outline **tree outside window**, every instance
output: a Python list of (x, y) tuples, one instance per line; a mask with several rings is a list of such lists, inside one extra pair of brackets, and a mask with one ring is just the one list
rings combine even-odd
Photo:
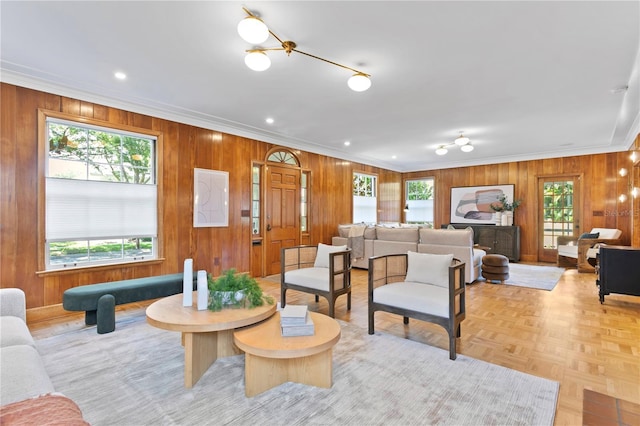
[(100, 128), (47, 117), (47, 141), (48, 149), (46, 175), (46, 239), (45, 256), (47, 269), (55, 269), (153, 258), (156, 254), (157, 218), (157, 189), (155, 185), (155, 138), (113, 129)]
[(405, 223), (428, 225), (433, 228), (434, 206), (434, 184), (435, 182), (433, 178), (409, 180), (405, 181), (405, 192), (406, 196), (405, 207)]

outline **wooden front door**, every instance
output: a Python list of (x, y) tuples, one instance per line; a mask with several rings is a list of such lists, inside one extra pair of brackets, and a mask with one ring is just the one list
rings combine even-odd
[(267, 166), (265, 219), (266, 241), (265, 247), (266, 275), (280, 274), (280, 256), (282, 248), (299, 245), (300, 241), (300, 169), (291, 167), (282, 167), (271, 165)]

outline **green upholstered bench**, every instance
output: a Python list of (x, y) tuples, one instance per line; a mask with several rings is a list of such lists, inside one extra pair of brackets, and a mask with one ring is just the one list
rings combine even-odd
[[(85, 311), (85, 324), (90, 325), (97, 325), (97, 333), (102, 334), (111, 332), (115, 330), (115, 306), (117, 305), (152, 299), (178, 294), (183, 291), (183, 273), (174, 274), (126, 280), (79, 286), (66, 290), (63, 295), (63, 309), (71, 311)], [(196, 274), (194, 274), (193, 290), (196, 290)]]

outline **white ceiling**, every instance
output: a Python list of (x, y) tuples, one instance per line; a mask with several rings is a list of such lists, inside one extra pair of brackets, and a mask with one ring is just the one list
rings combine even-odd
[[(1, 27), (0, 78), (5, 82), (73, 97), (401, 172), (626, 150), (640, 130), (640, 79), (639, 75), (640, 1), (447, 1), (249, 1), (36, 2), (0, 2)], [(372, 88), (363, 93), (351, 92), (345, 83), (352, 72), (296, 53), (271, 52), (272, 68), (259, 74), (244, 66), (245, 50), (251, 47), (236, 34), (237, 23), (245, 16), (242, 5), (259, 15), (279, 38), (295, 41), (299, 49), (372, 74)], [(476, 147), (471, 154), (453, 148), (442, 158), (433, 152), (439, 144), (451, 143), (462, 129)], [(112, 76), (119, 69), (129, 76), (122, 82)], [(629, 86), (627, 91), (611, 94), (612, 88)], [(273, 36), (262, 46), (278, 47)], [(265, 124), (265, 117), (274, 117), (274, 125)]]

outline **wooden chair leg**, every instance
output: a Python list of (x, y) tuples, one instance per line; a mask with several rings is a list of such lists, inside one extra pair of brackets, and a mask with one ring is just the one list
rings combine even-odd
[(347, 309), (350, 310), (351, 310), (351, 292), (347, 293)]
[(282, 288), (281, 291), (281, 308), (284, 308), (286, 305), (286, 288)]
[(370, 335), (374, 334), (374, 312), (370, 310), (368, 316), (368, 334)]
[(449, 334), (450, 338), (449, 337), (450, 345), (450, 358), (451, 360), (455, 360), (457, 355), (456, 352), (456, 339), (454, 334), (453, 331)]

